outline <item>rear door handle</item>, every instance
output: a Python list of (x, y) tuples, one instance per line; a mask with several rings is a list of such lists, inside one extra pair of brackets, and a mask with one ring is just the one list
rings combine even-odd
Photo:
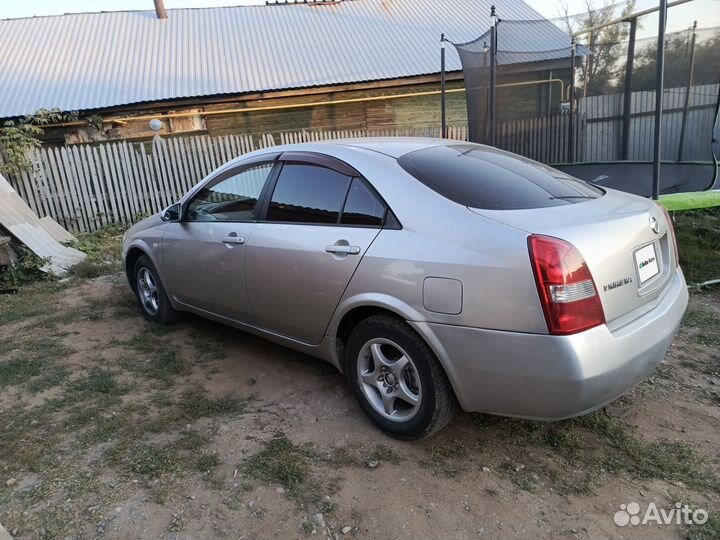
[(245, 242), (245, 238), (240, 236), (234, 235), (229, 235), (224, 238), (223, 238), (222, 242), (228, 244), (244, 244)]
[(329, 253), (351, 255), (355, 255), (359, 254), (361, 250), (359, 246), (339, 245), (330, 245), (325, 248), (325, 251)]

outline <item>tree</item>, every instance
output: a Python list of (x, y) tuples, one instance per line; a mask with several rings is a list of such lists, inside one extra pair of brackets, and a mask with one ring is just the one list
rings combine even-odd
[[(668, 35), (666, 40), (665, 57), (664, 86), (668, 88), (686, 87), (690, 57), (690, 50), (692, 30), (688, 30)], [(704, 35), (707, 31), (698, 30), (695, 47), (694, 71), (692, 85), (715, 84), (720, 82), (720, 29), (714, 29), (711, 37), (703, 39)], [(633, 90), (655, 90), (657, 43), (654, 39), (647, 46), (637, 48), (632, 81)]]
[(23, 171), (29, 171), (33, 168), (27, 156), (29, 151), (40, 146), (40, 138), (44, 132), (42, 126), (62, 122), (74, 121), (78, 119), (78, 113), (74, 111), (65, 114), (58, 109), (40, 109), (33, 114), (25, 116), (16, 121), (9, 120), (4, 122), (0, 127), (0, 158), (0, 174), (7, 174), (18, 175)]
[[(614, 93), (620, 84), (624, 75), (624, 56), (627, 50), (623, 43), (628, 39), (629, 23), (619, 23), (583, 33), (579, 42), (590, 50), (591, 54), (578, 62), (577, 81), (586, 91), (588, 95)], [(609, 0), (603, 0), (599, 7), (595, 0), (585, 0), (586, 12), (580, 15), (570, 16), (568, 4), (563, 4), (564, 20), (569, 33), (592, 29), (605, 24), (614, 19), (631, 14), (635, 7), (635, 0), (626, 0), (620, 16), (616, 15), (617, 5)]]

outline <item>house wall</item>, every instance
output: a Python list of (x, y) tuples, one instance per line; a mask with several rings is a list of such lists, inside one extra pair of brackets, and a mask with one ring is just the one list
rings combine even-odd
[[(149, 127), (148, 118), (135, 121), (127, 117), (155, 115), (165, 122), (160, 134), (194, 134), (207, 133), (211, 135), (279, 133), (285, 131), (304, 129), (313, 130), (373, 130), (435, 127), (440, 124), (440, 95), (434, 95), (264, 111), (234, 112), (226, 114), (215, 114), (224, 110), (360, 99), (439, 90), (439, 77), (435, 75), (401, 80), (240, 96), (231, 99), (225, 98), (196, 99), (96, 111), (106, 121), (101, 131), (85, 127), (54, 128), (47, 130), (45, 142), (70, 144), (116, 140), (147, 140), (156, 134)], [(557, 114), (561, 97), (558, 85), (539, 84), (525, 87), (498, 88), (498, 121)], [(467, 125), (465, 92), (452, 92), (447, 94), (447, 125)], [(500, 76), (498, 83), (546, 80), (551, 74), (550, 70), (532, 70)], [(448, 74), (447, 90), (465, 88), (461, 73)], [(166, 113), (198, 113), (190, 118), (162, 118)], [(551, 77), (568, 79), (568, 70), (554, 70)], [(114, 118), (123, 118), (122, 124), (109, 122)]]

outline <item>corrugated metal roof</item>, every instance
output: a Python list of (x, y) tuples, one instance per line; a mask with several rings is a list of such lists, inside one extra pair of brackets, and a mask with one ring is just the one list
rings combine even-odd
[[(154, 11), (92, 13), (18, 19), (0, 20), (0, 118), (32, 113), (41, 107), (68, 110), (86, 110), (159, 100), (285, 89), (396, 78), (439, 72), (439, 39), (441, 32), (454, 42), (468, 42), (488, 29), (491, 0), (454, 0), (450, 3), (436, 0), (355, 0), (323, 5), (286, 5), (168, 10), (168, 20), (157, 20)], [(550, 24), (541, 32), (523, 36), (530, 50), (548, 50), (548, 42), (569, 47), (569, 37)], [(507, 19), (537, 19), (541, 16), (521, 0), (508, 0), (498, 5), (498, 14)], [(450, 71), (462, 68), (453, 47), (448, 48), (447, 66)], [(560, 51), (556, 57), (567, 57), (569, 53)]]

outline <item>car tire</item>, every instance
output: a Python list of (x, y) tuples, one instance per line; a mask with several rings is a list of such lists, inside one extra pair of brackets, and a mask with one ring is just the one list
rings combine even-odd
[(133, 275), (133, 286), (141, 311), (147, 320), (167, 325), (174, 323), (181, 317), (181, 313), (173, 308), (168, 298), (156, 268), (148, 256), (142, 255), (136, 262)]
[(403, 321), (388, 315), (378, 315), (366, 319), (357, 325), (349, 337), (345, 357), (345, 370), (352, 391), (366, 415), (384, 432), (396, 438), (406, 440), (417, 440), (431, 435), (449, 423), (457, 410), (457, 402), (448, 378), (431, 349), (417, 333)]

